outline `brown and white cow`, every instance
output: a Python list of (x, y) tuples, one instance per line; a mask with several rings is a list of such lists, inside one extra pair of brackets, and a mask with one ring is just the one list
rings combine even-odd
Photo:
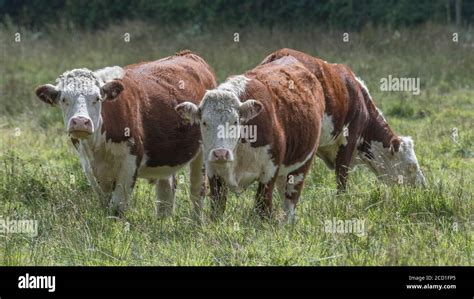
[(324, 102), (322, 89), (316, 77), (294, 58), (286, 57), (258, 67), (241, 75), (231, 77), (224, 83), (213, 90), (207, 91), (200, 105), (189, 102), (178, 105), (176, 109), (182, 117), (200, 125), (206, 169), (210, 184), (213, 216), (220, 217), (225, 209), (227, 188), (238, 193), (255, 181), (259, 182), (255, 204), (256, 210), (262, 216), (268, 216), (272, 209), (272, 195), (275, 184), (284, 198), (284, 209), (289, 220), (294, 219), (296, 205), (302, 189), (305, 176), (309, 169), (319, 141), (321, 123), (324, 110)]
[(324, 91), (325, 101), (325, 111), (319, 147), (317, 154), (326, 164), (330, 168), (335, 170), (339, 190), (345, 190), (348, 171), (353, 164), (361, 162), (368, 166), (381, 180), (389, 184), (396, 182), (417, 185), (425, 185), (425, 179), (417, 160), (412, 139), (408, 137), (395, 135), (380, 111), (376, 107), (363, 81), (356, 77), (347, 66), (340, 64), (331, 64), (302, 52), (290, 49), (280, 49), (266, 57), (260, 64), (264, 65), (288, 56), (294, 57), (309, 69), (318, 79)]
[(59, 77), (56, 85), (46, 84), (36, 88), (36, 94), (42, 101), (61, 108), (66, 129), (79, 154), (82, 166), (89, 182), (97, 193), (111, 199), (109, 206), (111, 212), (121, 214), (126, 206), (137, 177), (157, 181), (156, 186), (158, 216), (165, 216), (170, 214), (173, 208), (175, 188), (174, 174), (181, 168), (190, 163), (191, 197), (197, 217), (201, 216), (202, 198), (203, 166), (199, 127), (183, 123), (174, 110), (175, 106), (186, 100), (198, 104), (207, 90), (216, 87), (215, 76), (209, 65), (199, 56), (187, 50), (172, 56), (151, 62), (145, 62), (124, 67), (108, 67), (94, 72), (87, 69), (76, 69), (66, 72)]

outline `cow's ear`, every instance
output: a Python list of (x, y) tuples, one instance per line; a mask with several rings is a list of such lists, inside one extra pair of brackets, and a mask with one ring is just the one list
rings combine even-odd
[(249, 99), (240, 105), (239, 110), (239, 115), (243, 122), (245, 122), (252, 119), (258, 115), (259, 114), (260, 114), (263, 109), (263, 105), (258, 101), (251, 99)]
[(188, 102), (183, 102), (175, 107), (176, 112), (180, 115), (181, 118), (188, 121), (191, 125), (200, 123), (201, 112), (200, 108), (196, 105), (194, 103)]
[(390, 144), (390, 151), (393, 156), (396, 152), (399, 152), (401, 143), (401, 139), (397, 137), (395, 137), (391, 139)]
[(113, 100), (117, 99), (119, 95), (124, 89), (124, 87), (120, 80), (112, 80), (102, 85), (101, 90), (101, 96), (103, 101)]
[(60, 92), (57, 88), (56, 86), (50, 84), (46, 84), (44, 85), (38, 86), (35, 91), (36, 96), (41, 100), (44, 102), (49, 104), (53, 106), (57, 104), (59, 99)]

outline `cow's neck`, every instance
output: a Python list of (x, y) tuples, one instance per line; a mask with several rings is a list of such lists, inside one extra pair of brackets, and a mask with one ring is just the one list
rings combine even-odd
[(226, 164), (212, 164), (208, 163), (207, 168), (210, 175), (211, 176), (217, 176), (223, 179), (230, 188), (233, 189), (237, 188), (237, 182), (235, 176), (235, 170), (237, 162), (237, 161), (233, 160), (235, 161), (224, 163)]
[(386, 163), (389, 159), (388, 154), (390, 153), (389, 149), (392, 138), (396, 137), (395, 133), (392, 130), (379, 110), (375, 108), (371, 114), (365, 130), (362, 135), (364, 141), (359, 144), (359, 152), (363, 161), (375, 172), (377, 172), (376, 168), (380, 167), (384, 168), (388, 166)]
[(89, 138), (83, 139), (80, 140), (80, 147), (84, 152), (89, 160), (92, 160), (92, 158), (94, 154), (100, 147), (104, 145), (103, 140), (103, 134), (106, 134), (102, 132), (103, 126), (103, 122), (102, 117), (100, 117), (98, 123), (98, 125), (94, 133)]

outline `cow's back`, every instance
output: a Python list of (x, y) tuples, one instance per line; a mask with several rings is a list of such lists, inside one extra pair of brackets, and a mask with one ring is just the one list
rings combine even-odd
[[(321, 121), (324, 110), (324, 99), (321, 86), (316, 77), (310, 72), (299, 62), (294, 57), (284, 57), (271, 63), (259, 66), (245, 74), (249, 79), (255, 79), (250, 81), (247, 87), (247, 98), (255, 98), (262, 102), (273, 116), (274, 120), (273, 129), (279, 130), (284, 144), (284, 165), (292, 164), (306, 157), (311, 153), (318, 141)], [(268, 97), (256, 95), (256, 90), (262, 90), (261, 85), (265, 86), (271, 96)]]
[[(198, 86), (203, 86), (206, 88), (214, 88), (216, 84), (214, 73), (208, 64), (198, 55), (186, 50), (169, 57), (164, 58), (153, 62), (146, 62), (130, 65), (125, 67), (126, 72), (126, 76), (138, 83), (140, 87), (147, 91), (150, 95), (159, 94), (164, 91), (179, 94), (186, 93), (200, 92)], [(188, 100), (194, 101), (194, 98)]]
[(333, 134), (337, 135), (343, 128), (353, 117), (355, 112), (364, 109), (364, 99), (363, 99), (360, 86), (352, 72), (348, 67), (342, 64), (332, 64), (302, 52), (287, 48), (283, 48), (276, 51), (265, 58), (261, 64), (266, 64), (286, 56), (290, 56), (294, 57), (300, 62), (312, 73), (316, 76), (323, 89), (325, 100), (325, 113), (332, 116), (332, 120), (334, 123), (334, 130)]

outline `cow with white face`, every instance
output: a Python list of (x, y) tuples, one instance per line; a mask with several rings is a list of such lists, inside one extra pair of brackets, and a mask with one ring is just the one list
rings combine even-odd
[(64, 123), (68, 134), (73, 138), (80, 140), (88, 137), (94, 134), (96, 129), (100, 127), (102, 102), (115, 100), (122, 91), (124, 87), (120, 81), (124, 75), (124, 70), (120, 67), (108, 67), (95, 72), (92, 72), (86, 69), (76, 69), (65, 73), (57, 79), (57, 86), (49, 84), (40, 86), (36, 89), (36, 93), (40, 99), (52, 105), (59, 105), (62, 111)]
[(137, 177), (156, 182), (158, 217), (168, 216), (173, 208), (176, 183), (173, 175), (186, 165), (190, 165), (191, 188), (190, 192), (196, 218), (200, 220), (204, 194), (203, 175), (203, 162), (199, 128), (185, 123), (175, 114), (174, 107), (185, 100), (199, 103), (206, 90), (214, 88), (216, 84), (213, 72), (209, 66), (201, 57), (187, 50), (157, 61), (137, 64), (124, 67), (109, 67), (94, 72), (87, 69), (77, 69), (66, 72), (58, 78), (56, 85), (46, 84), (36, 88), (36, 94), (42, 101), (61, 108), (66, 130), (78, 152), (86, 176), (91, 185), (100, 196), (110, 200), (109, 207), (112, 213), (122, 215), (126, 207)]
[(426, 186), (426, 181), (415, 155), (413, 142), (410, 137), (398, 136), (394, 133), (381, 113), (374, 103), (363, 81), (357, 78), (347, 66), (340, 64), (332, 64), (298, 51), (290, 49), (280, 49), (269, 55), (260, 63), (264, 65), (288, 56), (294, 57), (299, 61), (312, 73), (317, 77), (323, 88), (325, 97), (325, 111), (322, 124), (321, 138), (317, 155), (324, 161), (329, 168), (335, 169), (338, 189), (340, 191), (345, 190), (348, 172), (351, 167), (357, 164), (364, 164), (375, 173), (380, 180), (388, 184), (404, 184), (418, 186)]
[(404, 184), (416, 186), (426, 186), (426, 181), (418, 163), (414, 150), (413, 142), (411, 137), (401, 136), (393, 140), (389, 148), (384, 147), (382, 142), (373, 141), (362, 146), (354, 164), (360, 164), (361, 162), (374, 172), (380, 180), (384, 181), (388, 185), (398, 184), (402, 185)]
[(264, 66), (260, 66), (242, 75), (232, 77), (215, 89), (207, 91), (199, 106), (190, 102), (177, 105), (176, 110), (181, 116), (191, 122), (200, 124), (206, 169), (210, 184), (213, 216), (218, 219), (224, 212), (226, 201), (226, 188), (239, 193), (255, 181), (259, 183), (256, 198), (256, 211), (263, 217), (270, 216), (272, 209), (273, 186), (277, 185), (284, 202), (285, 212), (289, 220), (294, 219), (296, 205), (300, 196), (305, 176), (309, 169), (319, 141), (320, 125), (324, 108), (322, 89), (315, 77), (294, 58), (287, 57)]

